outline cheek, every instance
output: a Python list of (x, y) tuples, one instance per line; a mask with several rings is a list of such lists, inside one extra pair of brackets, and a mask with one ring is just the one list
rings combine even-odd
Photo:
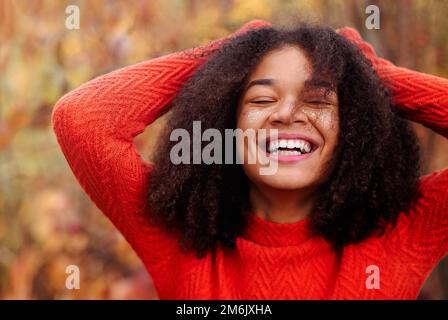
[(338, 110), (319, 110), (308, 108), (303, 108), (302, 111), (307, 114), (308, 118), (313, 125), (320, 133), (324, 139), (326, 148), (324, 148), (324, 153), (332, 154), (336, 146), (338, 140), (339, 130), (339, 117)]
[(244, 129), (255, 128), (253, 129), (261, 128), (263, 125), (269, 114), (269, 111), (265, 109), (244, 109), (239, 112), (239, 113), (237, 121), (237, 127), (244, 130)]
[(325, 136), (328, 132), (332, 132), (332, 133), (337, 135), (339, 128), (339, 119), (337, 110), (320, 109), (314, 109), (303, 107), (302, 106), (301, 111), (306, 114), (309, 119), (318, 130)]
[(258, 129), (263, 129), (267, 119), (269, 118), (270, 111), (266, 107), (265, 109), (257, 108), (258, 109), (243, 108), (238, 114), (237, 122), (236, 127), (244, 132), (243, 134), (247, 133), (250, 136), (255, 138), (251, 139), (237, 139), (236, 148), (239, 159), (242, 159), (242, 155), (244, 155), (243, 163), (243, 167), (248, 167), (247, 165), (249, 162), (247, 157), (249, 153), (254, 157), (259, 158), (256, 156), (257, 152), (257, 138), (260, 133)]

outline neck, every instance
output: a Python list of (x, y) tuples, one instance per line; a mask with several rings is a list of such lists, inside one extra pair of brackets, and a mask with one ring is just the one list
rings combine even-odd
[(308, 190), (282, 190), (264, 186), (256, 186), (252, 185), (250, 191), (250, 198), (252, 209), (257, 216), (266, 220), (278, 223), (293, 223), (306, 218), (311, 213), (315, 200), (312, 192)]

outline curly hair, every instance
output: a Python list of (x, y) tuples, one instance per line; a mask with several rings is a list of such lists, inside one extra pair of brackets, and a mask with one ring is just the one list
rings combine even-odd
[(300, 24), (293, 27), (266, 27), (250, 31), (231, 40), (216, 50), (185, 84), (173, 100), (167, 124), (161, 134), (148, 189), (146, 208), (150, 219), (168, 229), (179, 231), (181, 247), (186, 250), (194, 250), (198, 258), (202, 257), (218, 243), (229, 248), (235, 247), (237, 237), (241, 236), (247, 223), (247, 215), (251, 208), (249, 201), (249, 181), (240, 164), (173, 164), (170, 160), (170, 151), (175, 143), (169, 140), (173, 129), (184, 128), (192, 137), (192, 121), (201, 121), (202, 131), (211, 128), (217, 129), (224, 135), (224, 129), (235, 129), (238, 100), (251, 73), (263, 57), (269, 52), (287, 45), (296, 45), (305, 51), (313, 67), (313, 76), (331, 81), (338, 95), (339, 104), (340, 134), (335, 154), (317, 191), (317, 199), (310, 215), (312, 232), (331, 242), (338, 251), (346, 244), (360, 242), (375, 233), (380, 236), (389, 224), (395, 224), (399, 213), (407, 210), (418, 195), (418, 181), (420, 174), (420, 151), (415, 134), (408, 123), (393, 104), (390, 92), (382, 83), (369, 62), (356, 46), (330, 28)]

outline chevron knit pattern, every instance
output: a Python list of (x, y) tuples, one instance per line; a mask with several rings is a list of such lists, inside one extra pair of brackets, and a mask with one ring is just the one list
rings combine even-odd
[[(192, 50), (179, 52), (146, 61), (120, 69), (94, 79), (62, 97), (53, 109), (52, 122), (58, 141), (71, 169), (82, 187), (91, 199), (125, 237), (142, 260), (151, 276), (161, 299), (415, 299), (427, 276), (448, 251), (448, 169), (442, 170), (420, 178), (421, 196), (407, 215), (401, 213), (397, 228), (388, 230), (381, 238), (370, 238), (359, 244), (346, 246), (339, 262), (326, 240), (308, 235), (308, 219), (291, 224), (275, 224), (252, 215), (244, 236), (237, 239), (237, 248), (231, 250), (218, 246), (215, 257), (208, 255), (202, 259), (196, 259), (194, 253), (180, 251), (176, 237), (148, 223), (143, 212), (146, 191), (152, 167), (141, 159), (133, 145), (133, 138), (166, 111), (176, 93), (221, 41)], [(397, 67), (385, 60), (376, 57), (372, 48), (361, 39), (355, 30), (346, 28), (338, 31), (358, 45), (369, 58), (385, 83), (393, 89), (395, 101), (409, 119), (422, 123), (448, 138), (448, 84), (447, 80)], [(371, 288), (371, 270), (379, 271), (379, 287)], [(262, 21), (252, 21), (238, 32), (270, 24)]]

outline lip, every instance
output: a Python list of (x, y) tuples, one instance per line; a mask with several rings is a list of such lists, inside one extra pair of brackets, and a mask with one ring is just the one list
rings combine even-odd
[(276, 160), (279, 162), (296, 162), (301, 161), (311, 156), (314, 152), (315, 151), (311, 151), (310, 153), (298, 155), (271, 155), (270, 153), (266, 153), (269, 158)]
[[(277, 136), (277, 140), (284, 139), (299, 139), (304, 140), (308, 142), (312, 145), (312, 149), (309, 153), (298, 155), (271, 155), (266, 149), (262, 148), (265, 153), (268, 157), (278, 161), (279, 162), (295, 162), (304, 160), (310, 157), (319, 146), (319, 144), (312, 138), (306, 135), (298, 133), (279, 133)], [(268, 136), (265, 141), (263, 147), (268, 146), (273, 136)]]
[[(312, 138), (306, 135), (297, 133), (279, 133), (277, 137), (277, 140), (282, 139), (299, 139), (307, 141), (312, 144), (313, 148), (313, 150), (320, 146), (319, 145), (313, 138)], [(265, 141), (266, 145), (271, 141), (272, 137), (270, 136), (268, 136)]]

